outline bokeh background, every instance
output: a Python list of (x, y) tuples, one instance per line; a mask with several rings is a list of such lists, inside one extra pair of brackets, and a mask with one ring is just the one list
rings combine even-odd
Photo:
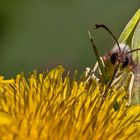
[[(0, 3), (0, 74), (8, 78), (15, 77), (16, 74), (24, 71), (26, 74), (36, 69), (41, 72), (54, 67), (60, 64), (64, 66), (68, 71), (69, 69), (72, 73), (75, 69), (82, 73), (87, 66), (92, 67), (96, 60), (88, 37), (87, 30), (92, 28), (95, 23), (103, 23), (107, 25), (113, 32), (116, 36), (118, 38), (123, 29), (127, 23), (136, 11), (140, 6), (140, 0), (127, 1), (129, 0), (110, 0), (106, 1), (96, 0), (26, 0), (22, 1), (16, 0), (7, 0), (3, 1), (1, 0)], [(114, 41), (111, 36), (102, 29), (92, 32), (96, 45), (100, 53), (100, 55), (104, 55), (113, 45)]]

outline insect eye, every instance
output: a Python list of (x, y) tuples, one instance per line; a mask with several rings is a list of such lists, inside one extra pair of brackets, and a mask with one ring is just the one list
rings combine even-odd
[(117, 59), (118, 55), (117, 53), (113, 53), (111, 56), (110, 60), (113, 65), (114, 65)]
[(129, 60), (127, 56), (126, 56), (123, 63), (122, 67), (126, 67), (128, 64)]

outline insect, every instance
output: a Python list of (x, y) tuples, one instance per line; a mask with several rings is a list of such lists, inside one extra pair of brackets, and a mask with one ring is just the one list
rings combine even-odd
[[(103, 81), (107, 86), (106, 90), (108, 90), (111, 87), (118, 89), (121, 87), (124, 87), (128, 93), (128, 105), (132, 104), (133, 103), (140, 103), (140, 85), (139, 87), (140, 79), (140, 8), (132, 18), (125, 28), (120, 37), (118, 41), (113, 33), (106, 26), (102, 24), (96, 24), (94, 29), (103, 28), (109, 32), (115, 40), (116, 42), (112, 50), (102, 57), (99, 56), (97, 49), (95, 45), (92, 37), (90, 31), (88, 31), (91, 42), (96, 56), (97, 62), (93, 68), (93, 70), (87, 69), (87, 74), (91, 74), (92, 75), (88, 77), (88, 81), (91, 78), (97, 78), (97, 80)], [(98, 77), (94, 76), (98, 68), (99, 70)], [(103, 94), (103, 100), (105, 99), (106, 95), (107, 92), (105, 91)], [(132, 99), (132, 93), (134, 94)]]

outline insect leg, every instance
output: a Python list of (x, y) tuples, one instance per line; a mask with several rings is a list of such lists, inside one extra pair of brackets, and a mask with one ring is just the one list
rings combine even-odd
[(96, 63), (93, 68), (94, 69), (89, 69), (91, 68), (87, 67), (85, 72), (85, 76), (87, 79), (85, 81), (86, 84), (91, 78), (91, 80), (96, 79), (98, 82), (99, 80), (95, 75), (95, 73), (98, 68), (98, 62), (96, 62)]
[(132, 101), (132, 90), (134, 82), (134, 74), (135, 73), (131, 72), (131, 78), (129, 84), (128, 90), (129, 94), (128, 105), (127, 103), (128, 107), (131, 103)]
[(86, 68), (85, 75), (87, 78), (90, 74), (91, 76), (91, 73), (93, 73), (97, 70), (98, 66), (98, 62), (96, 62), (96, 63), (93, 68), (94, 69), (92, 69), (88, 67)]
[(122, 75), (118, 76), (120, 77), (115, 78), (111, 84), (111, 86), (110, 87), (114, 86), (122, 77)]

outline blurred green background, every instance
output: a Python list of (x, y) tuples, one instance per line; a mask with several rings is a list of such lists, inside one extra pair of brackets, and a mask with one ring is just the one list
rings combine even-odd
[[(64, 66), (68, 70), (73, 71), (77, 69), (78, 71), (83, 72), (86, 66), (92, 67), (96, 60), (88, 37), (87, 30), (92, 28), (93, 25), (100, 22), (106, 24), (113, 32), (116, 36), (118, 38), (123, 29), (135, 12), (140, 6), (140, 0), (127, 1), (129, 0), (115, 0), (117, 1), (110, 0), (106, 1), (94, 0), (53, 0), (26, 0), (22, 1), (14, 0), (6, 0), (0, 2), (0, 74), (5, 76), (6, 78), (10, 78), (23, 71), (26, 73), (32, 72), (35, 68), (39, 71), (43, 71), (49, 68), (50, 69), (60, 64)], [(93, 32), (94, 39), (97, 47), (101, 55), (103, 55), (114, 45), (114, 41), (110, 35), (101, 29)]]

